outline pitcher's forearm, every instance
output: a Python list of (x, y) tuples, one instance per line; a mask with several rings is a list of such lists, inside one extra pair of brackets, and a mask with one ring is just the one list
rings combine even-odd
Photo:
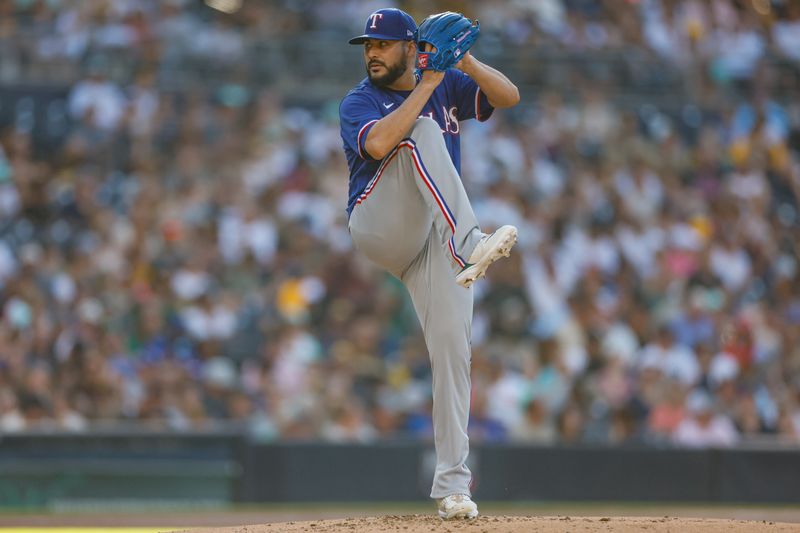
[(439, 76), (423, 76), (423, 77), (405, 101), (394, 111), (377, 122), (368, 133), (365, 143), (365, 147), (370, 156), (376, 159), (382, 159), (406, 136), (413, 126), (433, 92), (441, 80)]
[(470, 54), (467, 54), (458, 66), (461, 70), (472, 78), (478, 85), (481, 91), (486, 95), (489, 102), (494, 108), (506, 108), (514, 106), (520, 101), (519, 90), (503, 73), (479, 61)]

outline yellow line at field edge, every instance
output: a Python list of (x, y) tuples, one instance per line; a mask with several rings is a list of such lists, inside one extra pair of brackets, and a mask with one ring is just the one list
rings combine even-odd
[(36, 527), (14, 528), (0, 527), (0, 533), (158, 533), (183, 530), (189, 528), (175, 527), (79, 527)]

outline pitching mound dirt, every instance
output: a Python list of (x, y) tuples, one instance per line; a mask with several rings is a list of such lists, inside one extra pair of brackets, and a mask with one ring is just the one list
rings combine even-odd
[(627, 532), (668, 532), (677, 533), (690, 532), (719, 533), (800, 532), (800, 524), (781, 523), (777, 522), (666, 517), (582, 517), (482, 516), (472, 520), (458, 520), (444, 521), (432, 515), (390, 515), (388, 516), (288, 522), (220, 528), (183, 530), (183, 533), (272, 533), (280, 532), (335, 533), (387, 532), (398, 533), (438, 532), (491, 533), (515, 533), (544, 532), (563, 533), (602, 532), (606, 533)]

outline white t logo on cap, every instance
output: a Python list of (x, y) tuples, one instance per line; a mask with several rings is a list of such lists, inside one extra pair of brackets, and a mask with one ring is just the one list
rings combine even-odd
[(378, 19), (382, 19), (383, 15), (382, 13), (378, 13), (376, 12), (369, 16), (372, 20), (372, 25), (371, 23), (370, 29), (377, 29), (377, 21)]

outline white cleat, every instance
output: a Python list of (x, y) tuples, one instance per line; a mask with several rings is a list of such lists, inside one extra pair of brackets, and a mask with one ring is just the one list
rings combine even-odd
[(517, 227), (506, 225), (501, 227), (492, 234), (483, 236), (472, 253), (466, 265), (456, 277), (456, 282), (460, 285), (467, 288), (471, 286), (474, 281), (485, 275), (486, 271), (491, 264), (502, 257), (509, 257), (511, 249), (517, 241)]
[(438, 500), (438, 513), (441, 518), (447, 520), (455, 518), (461, 518), (472, 519), (478, 517), (478, 509), (476, 503), (471, 500), (470, 496), (463, 494), (454, 494)]

